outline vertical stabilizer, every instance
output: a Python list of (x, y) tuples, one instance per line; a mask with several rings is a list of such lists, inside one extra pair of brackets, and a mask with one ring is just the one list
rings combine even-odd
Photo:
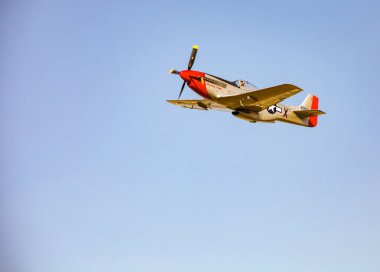
[[(300, 108), (303, 109), (312, 109), (310, 110), (318, 109), (319, 100), (316, 96), (309, 94), (304, 100), (301, 105)], [(318, 116), (310, 116), (312, 117), (308, 117), (308, 127), (313, 127), (317, 126)]]

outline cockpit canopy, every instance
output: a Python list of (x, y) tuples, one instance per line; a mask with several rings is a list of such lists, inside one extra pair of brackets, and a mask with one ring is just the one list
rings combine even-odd
[(240, 79), (235, 81), (234, 82), (234, 83), (237, 87), (245, 89), (253, 90), (257, 90), (258, 88), (253, 84), (245, 80)]

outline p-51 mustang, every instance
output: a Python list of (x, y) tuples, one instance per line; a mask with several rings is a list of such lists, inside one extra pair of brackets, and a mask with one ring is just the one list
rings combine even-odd
[[(253, 123), (258, 122), (266, 122), (273, 123), (276, 121), (280, 121), (302, 126), (313, 127), (317, 126), (317, 121), (318, 115), (326, 114), (318, 108), (318, 97), (311, 94), (308, 95), (300, 106), (286, 106), (278, 103), (285, 99), (302, 91), (302, 89), (290, 84), (284, 84), (263, 89), (259, 89), (255, 86), (247, 81), (243, 80), (230, 81), (202, 72), (191, 70), (199, 47), (194, 44), (188, 65), (188, 69), (180, 72), (173, 69), (168, 73), (173, 74), (178, 74), (184, 81), (177, 100), (166, 100), (171, 103), (186, 108), (204, 110), (218, 110), (230, 112), (236, 117)], [(189, 87), (203, 98), (198, 100), (179, 100), (186, 83)]]

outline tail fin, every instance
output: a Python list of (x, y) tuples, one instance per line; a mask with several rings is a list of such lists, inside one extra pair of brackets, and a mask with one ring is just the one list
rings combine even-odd
[[(318, 97), (313, 95), (309, 94), (304, 100), (300, 106), (301, 110), (317, 110), (319, 101)], [(308, 119), (308, 127), (313, 127), (317, 126), (318, 119), (318, 115), (314, 116), (307, 117)]]

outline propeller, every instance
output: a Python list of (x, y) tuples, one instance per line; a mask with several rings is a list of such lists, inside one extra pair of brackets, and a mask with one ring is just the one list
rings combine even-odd
[(192, 70), (191, 69), (194, 63), (196, 55), (197, 55), (198, 47), (197, 45), (194, 45), (192, 51), (189, 61), (188, 66), (188, 70)]
[[(188, 66), (188, 70), (192, 70), (191, 69), (194, 63), (197, 53), (197, 52), (199, 48), (197, 45), (194, 45), (192, 49), (192, 50), (189, 61)], [(180, 98), (185, 86), (186, 82), (184, 79), (178, 98), (178, 99)], [(169, 74), (179, 74), (180, 72), (174, 69), (171, 69), (169, 72)]]
[(179, 71), (175, 70), (176, 69), (171, 69), (169, 72), (169, 74), (179, 74)]
[(181, 88), (178, 98), (178, 101), (184, 89), (186, 82), (187, 81), (184, 81)]

